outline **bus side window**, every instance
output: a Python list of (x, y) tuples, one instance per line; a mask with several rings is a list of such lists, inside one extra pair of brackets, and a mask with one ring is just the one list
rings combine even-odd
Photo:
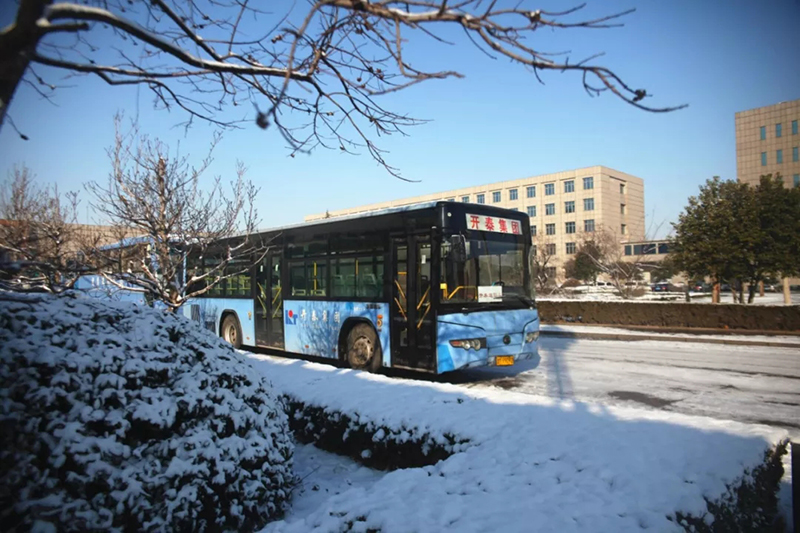
[(296, 296), (306, 296), (306, 287), (305, 264), (302, 262), (289, 262), (290, 281), (291, 295)]

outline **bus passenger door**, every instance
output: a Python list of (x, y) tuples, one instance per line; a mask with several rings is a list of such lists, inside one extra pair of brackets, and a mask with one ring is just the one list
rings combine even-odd
[(257, 268), (256, 305), (256, 339), (258, 345), (279, 348), (284, 348), (283, 321), (283, 297), (281, 279), (281, 252), (268, 252)]
[(431, 284), (431, 241), (429, 235), (414, 235), (392, 239), (393, 266), (391, 316), (392, 365), (417, 369), (432, 370), (436, 368), (434, 341), (434, 313), (431, 299), (433, 295)]

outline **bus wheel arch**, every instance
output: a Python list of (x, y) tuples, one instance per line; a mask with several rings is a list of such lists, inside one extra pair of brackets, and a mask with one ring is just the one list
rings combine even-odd
[(340, 362), (347, 365), (351, 368), (373, 372), (378, 372), (382, 366), (382, 348), (379, 337), (374, 326), (369, 320), (362, 318), (349, 318), (343, 325), (340, 331), (338, 345)]
[(220, 323), (220, 335), (223, 339), (231, 344), (236, 350), (242, 347), (242, 331), (240, 322), (235, 311), (229, 310), (224, 310), (221, 316)]

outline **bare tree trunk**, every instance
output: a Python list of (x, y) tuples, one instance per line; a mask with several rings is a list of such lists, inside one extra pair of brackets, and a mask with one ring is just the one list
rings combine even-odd
[(43, 16), (45, 8), (52, 0), (21, 0), (16, 19), (13, 23), (0, 31), (0, 127), (2, 127), (11, 100), (35, 52), (36, 46), (43, 33), (37, 26), (37, 20)]
[(783, 288), (784, 304), (789, 305), (791, 304), (791, 297), (789, 279), (788, 277), (784, 277), (782, 281), (783, 281)]
[(759, 285), (759, 296), (763, 297), (765, 295), (764, 282), (762, 281), (760, 281), (758, 285)]
[(720, 286), (719, 282), (715, 282), (712, 289), (712, 303), (720, 303)]
[[(748, 304), (752, 304), (754, 301), (755, 294), (756, 288), (756, 284), (751, 283), (749, 286), (749, 289)], [(763, 292), (763, 281), (758, 283), (760, 287)]]

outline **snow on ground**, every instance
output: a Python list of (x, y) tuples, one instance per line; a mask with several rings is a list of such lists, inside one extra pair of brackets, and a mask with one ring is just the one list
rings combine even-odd
[(539, 330), (555, 333), (559, 332), (570, 333), (590, 333), (612, 335), (623, 335), (633, 337), (658, 337), (667, 340), (674, 339), (701, 340), (713, 340), (734, 341), (738, 343), (774, 343), (797, 344), (800, 348), (800, 335), (747, 335), (672, 333), (661, 333), (657, 331), (630, 329), (622, 327), (611, 327), (573, 324), (542, 324)]
[[(783, 458), (784, 477), (783, 476), (778, 494), (778, 503), (779, 511), (784, 518), (786, 529), (785, 533), (794, 533), (792, 490), (791, 445), (789, 446), (788, 452)], [(793, 442), (797, 442), (796, 438)]]
[(529, 531), (534, 523), (537, 531), (638, 531), (644, 528), (660, 531), (682, 530), (666, 517), (680, 510), (702, 516), (706, 509), (704, 498), (718, 499), (745, 469), (761, 463), (765, 449), (789, 435), (785, 430), (669, 413), (543, 397), (489, 388), (466, 388), (450, 384), (413, 381), (339, 369), (330, 366), (249, 354), (255, 364), (277, 389), (315, 405), (319, 405), (398, 430), (412, 426), (439, 436), (448, 432), (471, 440), (471, 446), (432, 467), (391, 471), (368, 488), (356, 487), (330, 497), (312, 513), (269, 525), (265, 531), (278, 532), (339, 530), (353, 522), (363, 530), (376, 527), (384, 531)]
[(800, 439), (800, 352), (794, 348), (779, 348), (763, 346), (741, 346), (661, 341), (617, 341), (551, 337), (541, 337), (539, 343), (540, 359), (509, 367), (496, 367), (467, 370), (450, 375), (449, 379), (463, 383), (469, 387), (499, 387), (516, 392), (567, 400), (632, 405), (750, 423), (760, 423), (788, 428)]
[(291, 522), (305, 517), (321, 506), (328, 498), (342, 493), (352, 488), (367, 490), (387, 473), (365, 467), (348, 458), (323, 451), (310, 444), (297, 444), (294, 455), (294, 471), (299, 480), (291, 495), (291, 504), (284, 519)]

